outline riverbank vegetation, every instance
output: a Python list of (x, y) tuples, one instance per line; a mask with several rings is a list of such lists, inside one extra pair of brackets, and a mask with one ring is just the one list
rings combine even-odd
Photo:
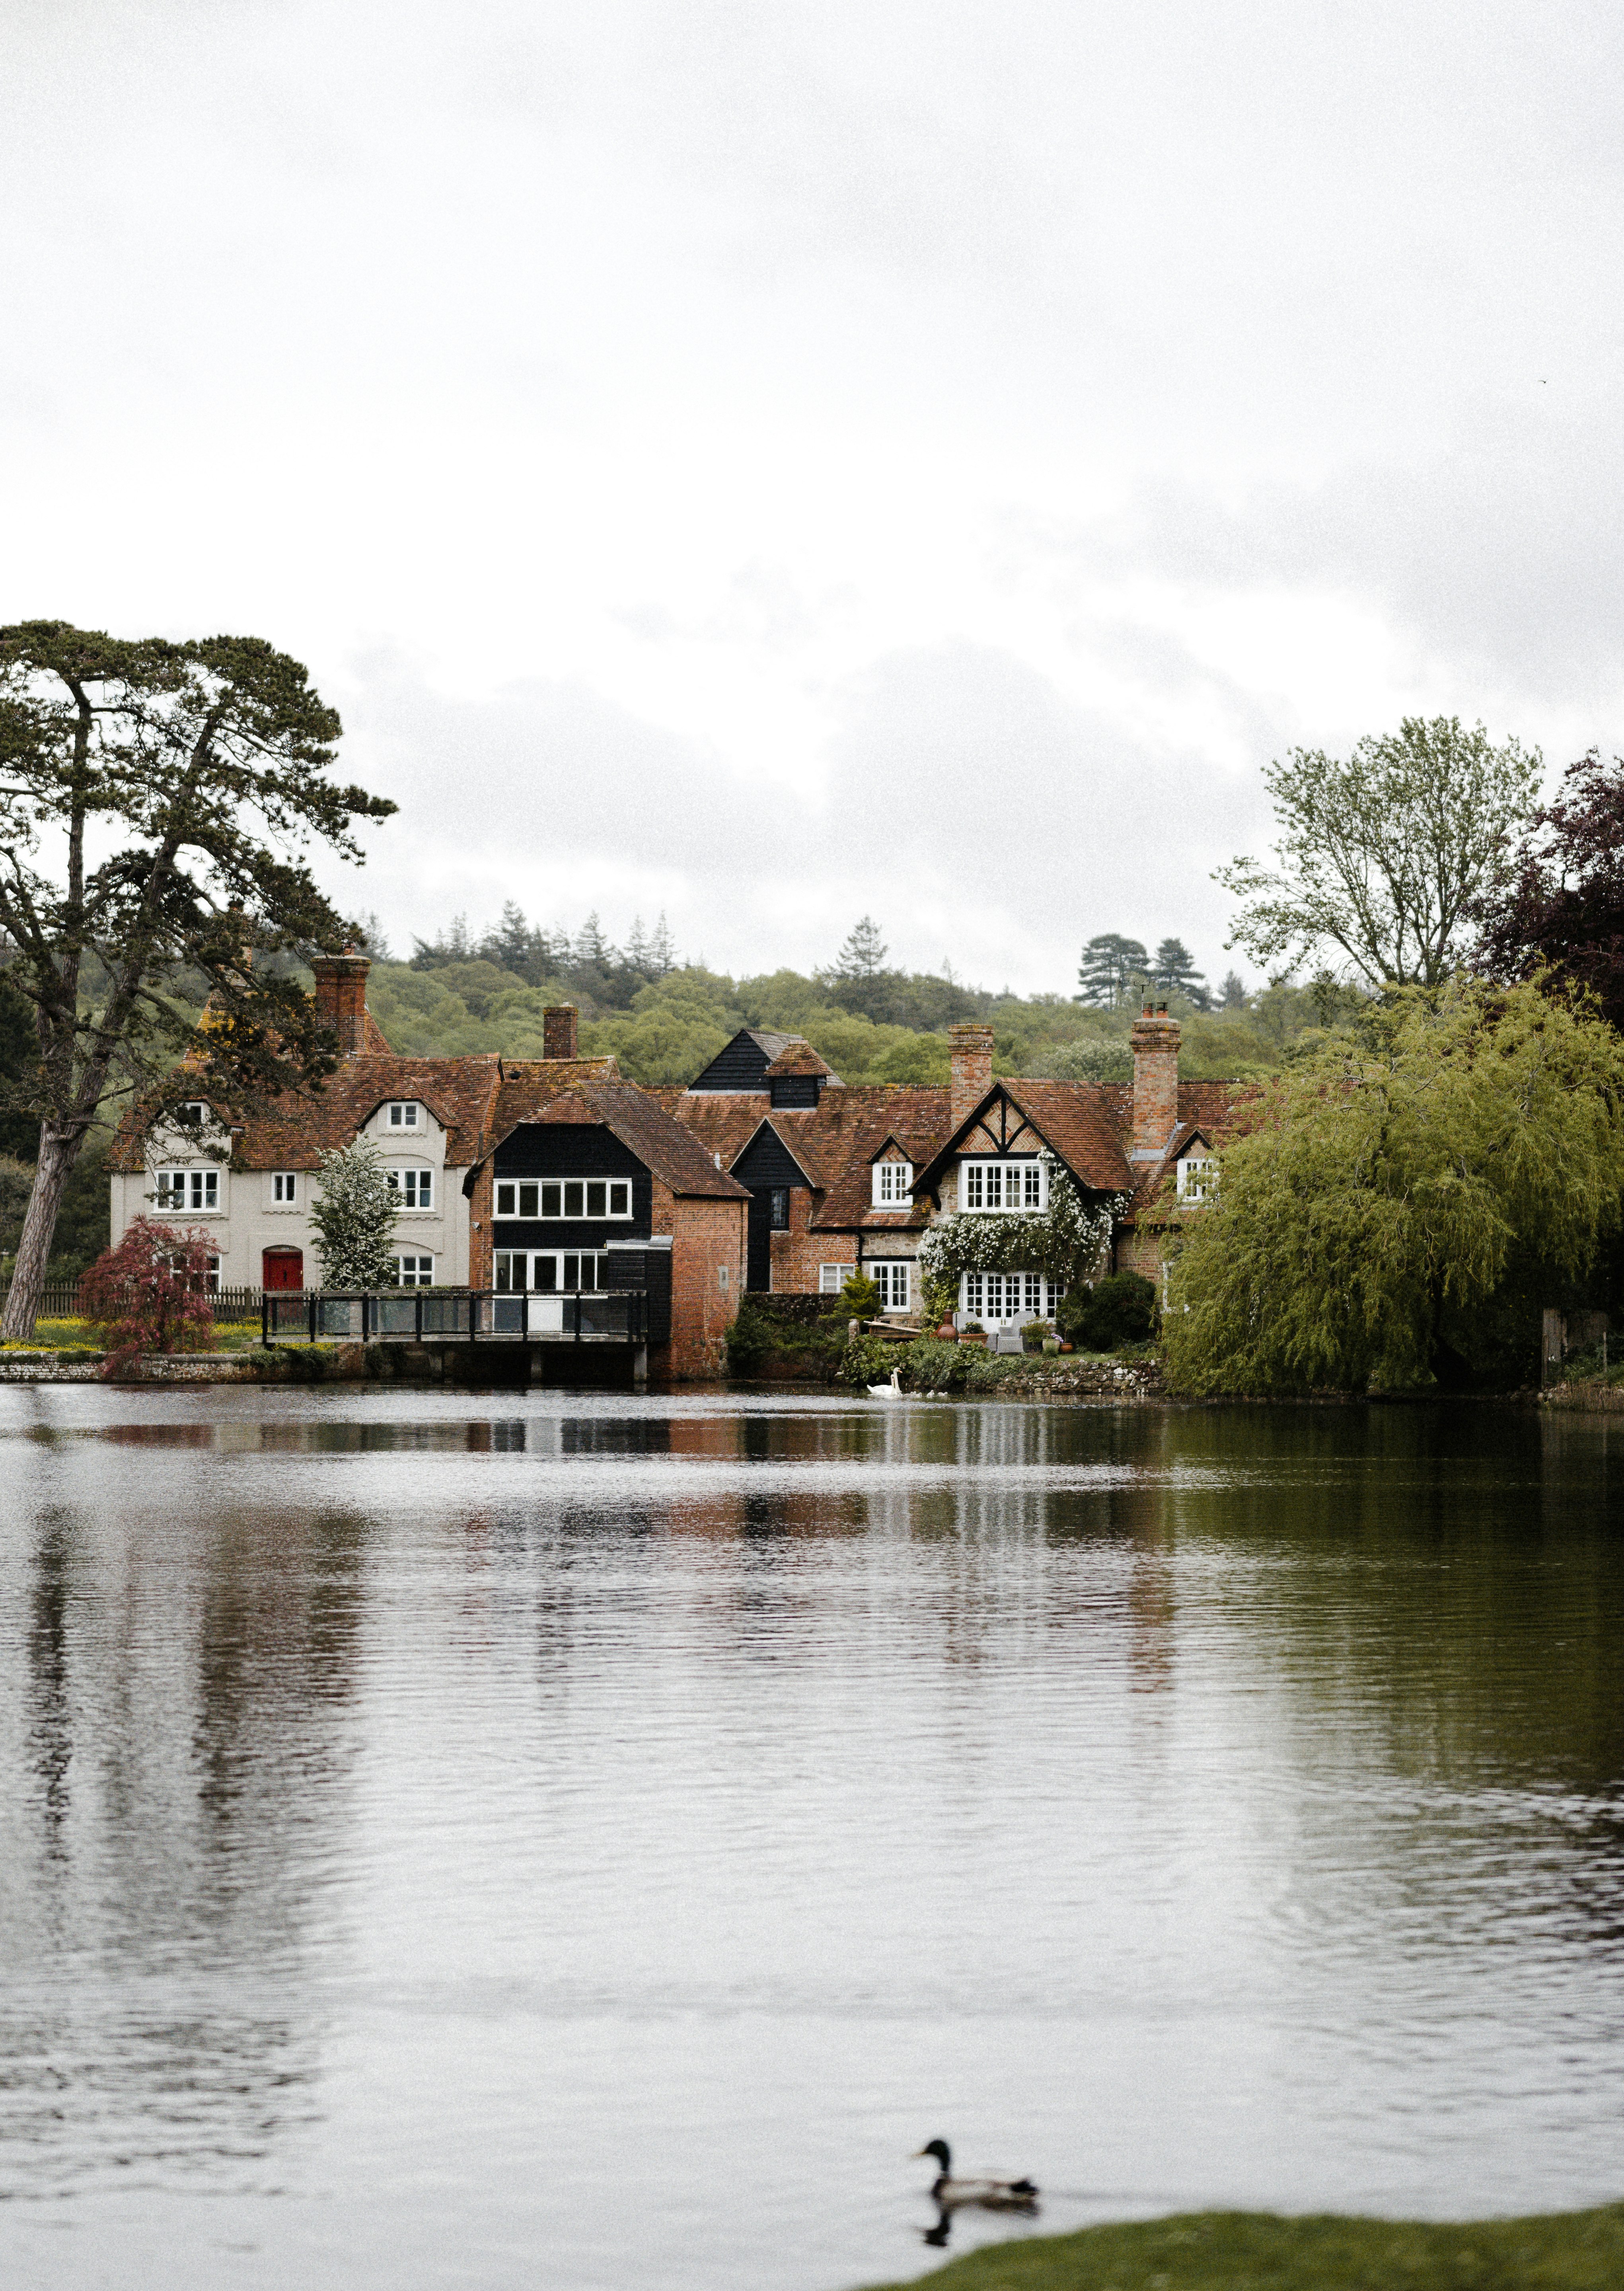
[(1406, 2223), (1330, 2215), (1287, 2218), (1262, 2213), (1207, 2213), (1093, 2228), (1066, 2236), (1033, 2238), (982, 2247), (924, 2279), (943, 2291), (1612, 2291), (1624, 2278), (1624, 2203), (1586, 2211), (1466, 2223)]
[(1179, 1219), (1164, 1339), (1170, 1385), (1185, 1392), (1405, 1391), (1522, 1380), (1537, 1339), (1540, 1308), (1575, 1294), (1620, 1226), (1620, 1150), (1624, 1146), (1624, 1040), (1600, 1017), (1546, 991), (1542, 979), (1504, 989), (1459, 977), (1438, 989), (1396, 989), (1368, 1004), (1352, 1026), (1326, 1037), (1264, 1092), (1249, 1131), (1223, 1152), (1218, 1196)]

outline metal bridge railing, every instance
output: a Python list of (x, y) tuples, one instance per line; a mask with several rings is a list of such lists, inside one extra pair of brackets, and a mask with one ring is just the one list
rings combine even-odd
[(641, 1344), (646, 1341), (646, 1294), (641, 1290), (521, 1292), (425, 1290), (364, 1292), (268, 1291), (261, 1304), (262, 1341), (266, 1346), (326, 1342), (476, 1343), (479, 1341)]

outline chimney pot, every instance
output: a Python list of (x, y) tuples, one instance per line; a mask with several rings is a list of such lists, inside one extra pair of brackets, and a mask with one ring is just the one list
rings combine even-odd
[(578, 1010), (576, 1006), (548, 1006), (543, 1012), (543, 1056), (549, 1060), (575, 1060), (578, 1057)]

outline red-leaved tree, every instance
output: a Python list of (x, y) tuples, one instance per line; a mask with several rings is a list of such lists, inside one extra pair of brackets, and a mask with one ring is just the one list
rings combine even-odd
[(82, 1311), (102, 1330), (109, 1350), (103, 1374), (111, 1377), (124, 1374), (140, 1355), (202, 1349), (211, 1339), (213, 1329), (213, 1305), (208, 1290), (209, 1260), (215, 1244), (208, 1233), (196, 1229), (180, 1231), (140, 1216), (131, 1222), (118, 1243), (102, 1253), (84, 1275), (79, 1288)]
[(1511, 980), (1540, 970), (1549, 985), (1588, 987), (1614, 1026), (1624, 1027), (1624, 761), (1605, 762), (1594, 750), (1569, 767), (1556, 800), (1534, 813), (1500, 895), (1480, 911), (1479, 964), (1492, 977)]

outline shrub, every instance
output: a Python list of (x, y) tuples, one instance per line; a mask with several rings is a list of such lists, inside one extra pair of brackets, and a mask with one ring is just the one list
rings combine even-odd
[(395, 1279), (392, 1244), (401, 1201), (378, 1148), (364, 1137), (346, 1148), (324, 1153), (319, 1164), (319, 1194), (310, 1210), (310, 1222), (316, 1231), (324, 1287), (332, 1290), (376, 1290), (393, 1286)]
[(867, 1320), (877, 1316), (880, 1310), (880, 1298), (877, 1285), (865, 1275), (854, 1274), (848, 1278), (830, 1306), (830, 1313), (837, 1318)]
[(84, 1275), (80, 1290), (81, 1309), (102, 1331), (109, 1351), (104, 1374), (123, 1374), (140, 1355), (199, 1349), (210, 1340), (213, 1325), (212, 1300), (206, 1290), (209, 1258), (215, 1245), (212, 1236), (199, 1228), (180, 1232), (141, 1217), (133, 1220), (116, 1246), (105, 1250)]
[(1057, 1318), (1060, 1336), (1081, 1350), (1096, 1353), (1112, 1352), (1129, 1343), (1143, 1341), (1154, 1333), (1157, 1317), (1157, 1294), (1155, 1285), (1142, 1275), (1127, 1271), (1072, 1290), (1062, 1301)]

